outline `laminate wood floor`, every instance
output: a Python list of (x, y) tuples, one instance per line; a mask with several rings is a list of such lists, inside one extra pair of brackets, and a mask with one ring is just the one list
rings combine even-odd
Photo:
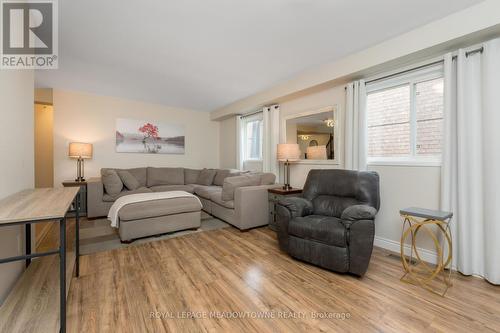
[[(364, 278), (334, 273), (292, 259), (287, 255), (279, 251), (275, 234), (266, 227), (241, 233), (233, 227), (183, 236), (85, 256), (81, 257), (81, 277), (72, 281), (68, 304), (68, 331), (73, 332), (344, 332), (500, 332), (500, 288), (476, 278), (457, 275), (452, 286), (444, 299), (418, 287), (400, 282), (402, 268), (397, 256), (376, 248), (368, 271)], [(261, 319), (255, 316), (266, 316), (274, 318)]]

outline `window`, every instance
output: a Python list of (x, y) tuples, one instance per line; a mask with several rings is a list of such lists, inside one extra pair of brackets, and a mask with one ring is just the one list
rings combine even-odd
[(243, 135), (244, 151), (244, 160), (262, 160), (262, 154), (263, 132), (263, 125), (262, 116), (261, 114), (256, 117), (250, 117), (244, 120), (242, 135)]
[(443, 113), (443, 77), (441, 65), (407, 75), (390, 79), (367, 86), (367, 113), (368, 163), (385, 162), (439, 162), (441, 154)]

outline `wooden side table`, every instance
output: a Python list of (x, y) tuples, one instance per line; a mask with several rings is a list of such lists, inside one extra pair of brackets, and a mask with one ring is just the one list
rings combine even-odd
[(301, 195), (303, 189), (297, 189), (293, 188), (288, 190), (281, 188), (274, 188), (268, 190), (269, 208), (269, 225), (270, 229), (275, 231), (277, 230), (276, 219), (276, 206), (279, 200), (285, 197), (296, 197)]
[(85, 181), (84, 181), (67, 180), (62, 182), (63, 186), (66, 187), (80, 187), (79, 195), (80, 201), (79, 199), (80, 205), (80, 216), (87, 216), (87, 182)]
[[(404, 221), (401, 242), (401, 258), (405, 274), (401, 277), (401, 281), (418, 285), (430, 291), (439, 295), (444, 296), (448, 289), (452, 284), (451, 280), (452, 248), (452, 238), (450, 226), (453, 213), (449, 212), (425, 209), (421, 208), (411, 207), (399, 211)], [(433, 240), (437, 255), (437, 261), (435, 266), (428, 263), (421, 259), (416, 243), (417, 235), (421, 229)], [(404, 250), (405, 242), (409, 237), (411, 247), (409, 260), (406, 258)], [(438, 278), (442, 277), (441, 281), (444, 285), (444, 290), (440, 291), (433, 282), (434, 278)], [(441, 236), (437, 235), (436, 230)]]

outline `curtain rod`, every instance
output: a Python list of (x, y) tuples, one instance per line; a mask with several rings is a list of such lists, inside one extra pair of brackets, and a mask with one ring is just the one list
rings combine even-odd
[(263, 113), (262, 109), (261, 111), (260, 109), (259, 111), (257, 111), (245, 114), (240, 116), (242, 118), (244, 118), (252, 116), (256, 114)]
[[(249, 117), (256, 114), (263, 113), (263, 109), (253, 112), (242, 115), (239, 117), (244, 118)], [(279, 108), (279, 105), (277, 104), (275, 105), (267, 106), (263, 107), (265, 108), (268, 107), (266, 108), (274, 107), (275, 109)]]
[(444, 60), (440, 60), (436, 61), (426, 64), (411, 68), (406, 70), (376, 78), (365, 82), (365, 84), (367, 84), (387, 79), (393, 77), (397, 76), (411, 72), (421, 69), (433, 66), (438, 64), (443, 63)]
[[(410, 69), (395, 73), (391, 74), (365, 82), (365, 84), (371, 83), (389, 78), (400, 75), (417, 70), (445, 62), (442, 59), (441, 60), (435, 61), (434, 62), (415, 67)], [(484, 51), (484, 47), (480, 47), (480, 48), (465, 52), (466, 57), (473, 54), (477, 53), (481, 53)], [(456, 55), (451, 58), (456, 59), (457, 57)]]

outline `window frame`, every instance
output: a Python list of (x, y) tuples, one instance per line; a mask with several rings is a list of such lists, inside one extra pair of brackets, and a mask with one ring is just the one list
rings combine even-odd
[[(263, 127), (263, 113), (259, 112), (259, 113), (243, 118), (241, 126), (242, 128), (241, 132), (242, 148), (242, 153), (243, 161), (251, 161), (256, 162), (263, 161), (263, 142), (264, 138)], [(247, 155), (247, 144), (248, 140), (247, 131), (247, 124), (254, 121), (260, 121), (260, 134), (261, 138), (260, 143), (261, 144), (260, 151), (260, 158), (249, 158)]]
[[(383, 165), (406, 166), (442, 166), (442, 153), (439, 155), (417, 155), (416, 151), (417, 147), (417, 121), (416, 98), (416, 84), (441, 78), (444, 78), (444, 68), (442, 64), (438, 64), (421, 69), (402, 75), (391, 78), (366, 84), (366, 99), (369, 94), (399, 87), (409, 85), (410, 93), (410, 112), (409, 116), (410, 134), (410, 155), (402, 157), (372, 157), (366, 156), (368, 165)], [(367, 102), (366, 104), (366, 115), (368, 119)], [(368, 123), (366, 123), (366, 129), (368, 132)]]

